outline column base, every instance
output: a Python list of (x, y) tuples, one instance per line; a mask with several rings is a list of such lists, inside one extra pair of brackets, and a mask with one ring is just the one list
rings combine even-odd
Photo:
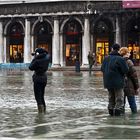
[(81, 67), (84, 68), (89, 68), (89, 64), (82, 64)]
[(61, 67), (61, 65), (59, 64), (52, 64), (52, 66), (50, 67), (54, 68)]

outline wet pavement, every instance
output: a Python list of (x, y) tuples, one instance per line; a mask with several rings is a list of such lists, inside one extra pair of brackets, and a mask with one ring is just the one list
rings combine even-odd
[[(138, 109), (138, 114), (135, 115), (131, 114), (128, 104), (128, 102), (126, 106), (126, 112), (125, 116), (117, 117), (110, 117), (107, 112), (107, 108), (108, 100), (107, 91), (103, 88), (102, 73), (99, 71), (93, 71), (90, 75), (87, 71), (83, 71), (79, 73), (72, 71), (48, 71), (48, 83), (45, 92), (45, 98), (47, 106), (47, 111), (45, 115), (38, 114), (37, 109), (36, 103), (34, 97), (32, 84), (32, 72), (28, 71), (22, 71), (18, 70), (12, 71), (6, 71), (2, 70), (4, 71), (0, 71), (0, 86), (1, 84), (0, 93), (0, 139), (32, 139), (140, 139), (140, 96), (136, 96), (137, 103)], [(140, 74), (139, 77), (140, 80)]]

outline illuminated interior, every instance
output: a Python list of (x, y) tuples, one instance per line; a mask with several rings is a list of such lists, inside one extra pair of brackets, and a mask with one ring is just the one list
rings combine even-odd
[(67, 65), (74, 65), (75, 64), (75, 60), (77, 57), (78, 54), (79, 56), (79, 45), (77, 44), (66, 44), (66, 55)]
[(46, 50), (47, 51), (49, 51), (49, 45), (47, 44), (38, 44), (37, 48), (42, 48)]
[(23, 47), (24, 49), (23, 45), (10, 45), (10, 62), (17, 63), (22, 63), (23, 61)]
[(135, 65), (139, 65), (140, 61), (140, 46), (139, 46), (135, 44), (128, 44), (128, 48), (131, 53), (133, 61)]
[(101, 42), (100, 40), (100, 42), (96, 42), (96, 60), (98, 64), (101, 64), (105, 56), (108, 55), (109, 51), (109, 43), (105, 41)]

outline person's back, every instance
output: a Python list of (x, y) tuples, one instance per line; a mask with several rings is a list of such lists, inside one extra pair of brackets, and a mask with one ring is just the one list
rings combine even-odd
[(106, 57), (103, 62), (101, 68), (102, 73), (103, 71), (104, 77), (104, 84), (105, 88), (123, 88), (124, 84), (124, 75), (127, 71), (129, 69), (127, 69), (125, 60), (121, 57), (117, 51), (112, 51), (109, 56)]

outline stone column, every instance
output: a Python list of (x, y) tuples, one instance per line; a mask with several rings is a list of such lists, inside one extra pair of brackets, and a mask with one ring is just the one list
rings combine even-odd
[(118, 16), (116, 16), (116, 41), (114, 42), (118, 43), (121, 47), (121, 33), (120, 24), (120, 20)]
[(55, 17), (54, 20), (54, 31), (53, 38), (52, 53), (52, 67), (59, 67), (60, 65), (60, 46), (59, 31), (59, 21), (57, 17)]
[(6, 40), (7, 42), (6, 37), (5, 35), (4, 38), (4, 63), (7, 63), (7, 56), (6, 51), (7, 53), (6, 48), (7, 50), (7, 45)]
[(65, 65), (64, 64), (63, 59), (64, 61), (63, 54), (63, 34), (61, 32), (60, 37), (60, 63), (61, 67)]
[(27, 19), (25, 19), (25, 32), (24, 45), (24, 63), (30, 63), (31, 59), (31, 42), (30, 29), (30, 21)]
[(87, 67), (88, 65), (88, 60), (87, 55), (88, 57), (88, 53), (90, 50), (90, 28), (89, 19), (86, 15), (84, 23), (84, 32), (83, 39), (82, 43), (83, 41), (82, 55), (82, 67)]
[(4, 50), (3, 37), (3, 26), (1, 21), (0, 23), (0, 63), (3, 63), (3, 58)]

